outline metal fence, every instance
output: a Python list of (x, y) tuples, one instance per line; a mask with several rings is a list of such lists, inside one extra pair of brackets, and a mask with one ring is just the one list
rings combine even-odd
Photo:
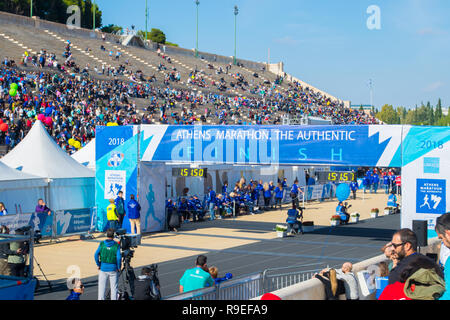
[[(180, 294), (172, 295), (164, 298), (164, 300), (249, 300), (270, 292), (285, 288), (313, 278), (314, 274), (327, 267), (321, 264), (309, 264), (296, 266), (279, 268), (267, 269), (262, 272), (252, 274), (223, 282), (212, 287), (201, 289)], [(306, 266), (310, 269), (304, 270)]]

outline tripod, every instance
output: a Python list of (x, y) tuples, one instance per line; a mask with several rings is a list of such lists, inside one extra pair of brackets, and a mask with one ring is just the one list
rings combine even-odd
[[(37, 260), (35, 256), (33, 256), (34, 260), (34, 261), (38, 267), (41, 272), (41, 273), (46, 281), (51, 292), (53, 291), (53, 289), (51, 283), (46, 276)], [(36, 277), (36, 279), (38, 282), (39, 284), (39, 282)], [(38, 285), (37, 287), (39, 287)]]
[(134, 255), (134, 251), (130, 249), (126, 250), (122, 253), (123, 266), (119, 273), (119, 277), (121, 285), (119, 289), (119, 300), (127, 300), (134, 295), (134, 281), (136, 278), (133, 267), (131, 265), (131, 260)]

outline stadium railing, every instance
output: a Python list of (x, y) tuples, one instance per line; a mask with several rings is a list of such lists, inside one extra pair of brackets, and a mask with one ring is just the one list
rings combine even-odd
[[(265, 293), (285, 288), (292, 285), (311, 279), (314, 275), (326, 266), (318, 264), (308, 264), (289, 267), (267, 269), (261, 272), (251, 274), (234, 279), (228, 280), (214, 286), (179, 294), (176, 294), (165, 297), (164, 300), (249, 300), (259, 296)], [(316, 265), (316, 269), (302, 270), (306, 267), (311, 267)], [(297, 269), (296, 271), (286, 273), (285, 271)]]

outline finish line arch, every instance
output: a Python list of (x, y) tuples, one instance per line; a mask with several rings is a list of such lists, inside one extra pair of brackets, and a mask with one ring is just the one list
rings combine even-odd
[[(315, 165), (371, 167), (402, 167), (402, 210), (401, 223), (402, 227), (412, 228), (412, 220), (428, 220), (429, 237), (435, 236), (434, 225), (436, 218), (449, 210), (450, 155), (450, 127), (430, 127), (403, 125), (368, 125), (322, 126), (203, 126), (149, 125), (134, 126), (107, 127), (101, 126), (96, 128), (96, 201), (99, 230), (104, 223), (108, 201), (119, 189), (123, 191), (127, 201), (130, 194), (140, 194), (141, 201), (148, 201), (144, 211), (145, 221), (141, 223), (144, 232), (154, 232), (162, 230), (165, 197), (160, 193), (164, 165), (183, 164), (214, 165), (229, 165), (294, 166)], [(150, 170), (144, 168), (147, 163), (153, 165)], [(152, 183), (143, 182), (143, 179), (151, 179)], [(139, 188), (144, 183), (146, 188)]]

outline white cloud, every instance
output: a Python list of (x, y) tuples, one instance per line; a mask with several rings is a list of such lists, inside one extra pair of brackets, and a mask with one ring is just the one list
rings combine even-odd
[(433, 83), (432, 83), (425, 87), (424, 87), (423, 91), (427, 92), (431, 92), (435, 91), (444, 86), (444, 83), (440, 81), (438, 81)]
[(295, 39), (290, 36), (285, 36), (281, 38), (278, 38), (274, 39), (275, 42), (280, 44), (287, 45), (296, 45), (300, 43), (301, 42), (297, 39)]

